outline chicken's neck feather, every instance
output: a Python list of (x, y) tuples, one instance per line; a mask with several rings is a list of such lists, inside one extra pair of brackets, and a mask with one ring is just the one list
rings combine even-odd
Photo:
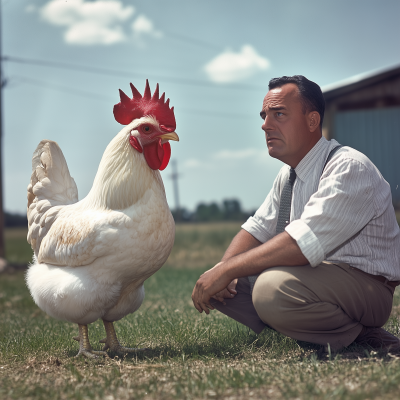
[(133, 149), (129, 142), (130, 128), (129, 126), (122, 129), (120, 133), (110, 142), (105, 151), (102, 158), (91, 190), (88, 195), (83, 201), (90, 207), (96, 207), (117, 210), (123, 210), (137, 203), (153, 185), (156, 185), (165, 196), (164, 186), (159, 171), (150, 169), (145, 160), (143, 154)]

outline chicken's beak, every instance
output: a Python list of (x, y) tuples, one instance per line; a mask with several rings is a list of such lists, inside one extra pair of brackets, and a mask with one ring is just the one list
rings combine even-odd
[(158, 136), (159, 138), (167, 140), (179, 141), (179, 137), (178, 136), (175, 132), (170, 132), (172, 133), (161, 134), (163, 135)]

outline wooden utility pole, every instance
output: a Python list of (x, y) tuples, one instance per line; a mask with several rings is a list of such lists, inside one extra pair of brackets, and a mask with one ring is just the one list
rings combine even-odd
[(181, 217), (181, 212), (179, 200), (179, 196), (178, 181), (179, 175), (177, 171), (177, 164), (176, 160), (172, 160), (171, 165), (172, 163), (172, 173), (170, 177), (173, 181), (173, 188), (174, 192), (175, 206), (176, 220), (180, 221)]
[(4, 221), (3, 198), (3, 175), (2, 162), (3, 124), (3, 89), (5, 86), (6, 80), (3, 78), (2, 63), (2, 11), (1, 6), (2, 0), (0, 0), (0, 258), (5, 258), (4, 232)]

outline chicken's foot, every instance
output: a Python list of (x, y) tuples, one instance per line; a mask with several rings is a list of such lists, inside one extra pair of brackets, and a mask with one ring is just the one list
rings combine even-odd
[(121, 346), (119, 342), (112, 322), (107, 321), (103, 320), (104, 325), (107, 336), (105, 339), (100, 340), (100, 343), (104, 343), (103, 351), (109, 349), (113, 352), (120, 353), (120, 354), (127, 353), (132, 353), (149, 350), (146, 348), (129, 348)]
[(108, 357), (108, 354), (104, 351), (97, 351), (93, 350), (88, 337), (88, 329), (87, 325), (79, 325), (78, 323), (79, 331), (79, 336), (72, 337), (74, 338), (72, 339), (79, 341), (80, 344), (79, 351), (76, 357), (83, 356), (89, 358), (96, 358), (100, 355), (102, 355)]

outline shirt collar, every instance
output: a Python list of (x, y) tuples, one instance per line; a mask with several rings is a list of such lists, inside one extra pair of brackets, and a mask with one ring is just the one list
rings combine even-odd
[(322, 172), (323, 163), (324, 163), (326, 154), (329, 148), (329, 142), (322, 136), (318, 142), (314, 146), (299, 163), (296, 167), (295, 170), (297, 177), (304, 182), (311, 171), (320, 166)]

